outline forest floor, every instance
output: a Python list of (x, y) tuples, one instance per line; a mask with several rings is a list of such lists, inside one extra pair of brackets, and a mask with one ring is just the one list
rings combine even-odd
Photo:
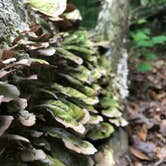
[(137, 72), (135, 69), (135, 64), (139, 64), (139, 60), (135, 58), (131, 58), (129, 63), (130, 73), (129, 77), (130, 81), (130, 95), (128, 98), (127, 106), (129, 120), (129, 124), (128, 128), (130, 149), (131, 158), (132, 162), (131, 162), (133, 166), (166, 166), (166, 59), (161, 58), (152, 62), (153, 70), (149, 72), (143, 73)]

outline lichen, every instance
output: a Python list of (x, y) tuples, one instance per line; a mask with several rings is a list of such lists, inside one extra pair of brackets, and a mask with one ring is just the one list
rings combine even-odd
[(124, 49), (121, 50), (121, 56), (122, 54), (120, 61), (119, 59), (119, 63), (117, 65), (117, 72), (116, 76), (113, 80), (113, 87), (119, 91), (119, 96), (121, 99), (125, 99), (128, 95), (129, 94), (128, 87), (128, 67), (127, 63), (128, 57), (127, 51)]
[[(25, 15), (23, 15), (24, 12), (26, 11), (22, 10), (22, 14), (19, 11), (18, 13), (18, 9), (19, 7), (21, 11), (21, 6), (23, 6), (23, 1), (15, 2), (11, 0), (1, 0), (0, 3), (0, 25), (1, 29), (0, 31), (1, 47), (4, 46), (5, 43), (9, 43), (11, 39), (9, 36), (11, 37), (13, 36), (17, 36), (18, 31), (26, 30), (24, 29), (28, 26), (27, 25), (24, 19)], [(17, 10), (16, 8), (17, 5)]]

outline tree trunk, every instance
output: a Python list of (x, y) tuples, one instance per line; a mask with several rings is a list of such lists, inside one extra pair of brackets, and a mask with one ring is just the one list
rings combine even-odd
[(129, 7), (129, 0), (104, 0), (103, 3), (101, 12), (99, 14), (98, 19), (98, 23), (96, 27), (96, 31), (100, 39), (104, 40), (108, 40), (110, 44), (110, 48), (107, 54), (109, 56), (112, 63), (113, 70), (116, 76), (115, 82), (118, 90), (120, 93), (119, 97), (120, 96), (123, 100), (128, 94), (127, 87), (127, 72), (128, 74), (127, 65), (127, 57), (126, 52), (123, 48), (124, 42), (124, 38), (128, 29), (128, 25)]
[[(110, 48), (106, 55), (109, 56), (112, 63), (114, 78), (111, 82), (112, 86), (117, 92), (117, 94), (119, 98), (119, 100), (124, 99), (128, 95), (127, 76), (128, 75), (127, 58), (128, 58), (126, 50), (124, 48), (124, 38), (126, 34), (128, 27), (129, 5), (129, 0), (104, 0), (102, 5), (102, 9), (98, 17), (98, 23), (96, 27), (97, 36), (99, 36), (99, 39), (106, 40), (108, 40), (110, 44)], [(96, 154), (96, 158), (102, 158), (99, 160), (95, 160), (98, 162), (97, 166), (103, 166), (107, 165), (112, 166), (116, 165), (117, 166), (123, 165), (127, 165), (125, 159), (125, 158), (129, 156), (126, 155), (128, 150), (128, 141), (127, 134), (124, 130), (120, 128), (120, 129), (116, 131), (114, 135), (105, 145), (101, 147), (102, 150)], [(114, 159), (114, 162), (112, 162), (112, 159)]]
[(0, 48), (1, 48), (10, 41), (12, 40), (12, 37), (16, 36), (19, 31), (24, 30), (27, 26), (28, 19), (27, 10), (25, 10), (25, 6), (24, 5), (23, 0), (18, 1), (16, 0), (1, 0), (0, 3), (0, 39), (1, 43), (0, 44)]

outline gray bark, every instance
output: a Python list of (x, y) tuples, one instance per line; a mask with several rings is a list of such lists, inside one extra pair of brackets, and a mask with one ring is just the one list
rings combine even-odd
[(0, 48), (4, 47), (5, 44), (9, 43), (10, 40), (11, 42), (11, 38), (17, 35), (18, 32), (23, 30), (26, 28), (28, 20), (27, 12), (24, 5), (23, 0), (18, 0), (20, 1), (14, 0), (0, 0), (0, 42)]
[(129, 6), (129, 0), (104, 0), (103, 3), (101, 12), (99, 13), (98, 20), (98, 25), (96, 26), (96, 30), (102, 39), (109, 40), (111, 45), (111, 53), (112, 61), (116, 63), (112, 63), (114, 64), (118, 64), (117, 63), (121, 57), (120, 49), (118, 48), (121, 48), (123, 44), (123, 40), (125, 35), (128, 28), (128, 24)]
[(96, 31), (100, 39), (108, 40), (110, 43), (110, 48), (107, 54), (109, 56), (112, 63), (113, 71), (114, 72), (116, 77), (114, 81), (115, 85), (115, 90), (116, 88), (119, 93), (119, 97), (123, 99), (124, 98), (128, 95), (127, 80), (128, 69), (127, 68), (127, 56), (126, 52), (123, 48), (124, 42), (124, 38), (128, 29), (128, 25), (129, 7), (129, 0), (103, 0), (102, 10), (99, 14), (98, 19), (98, 23), (96, 27)]
[(128, 28), (128, 22), (130, 6), (130, 0), (103, 0), (103, 3), (101, 11), (99, 14), (98, 19), (98, 23), (96, 27), (96, 30), (95, 35), (100, 39), (109, 41), (110, 47), (110, 48), (106, 54), (110, 59), (112, 63), (113, 72), (114, 74), (114, 78), (111, 83), (113, 88), (117, 92), (117, 96), (121, 99), (125, 99), (128, 95), (128, 83), (127, 85), (128, 80), (127, 75), (128, 77), (128, 67), (127, 65), (128, 57), (126, 49), (124, 49), (125, 38)]
[[(100, 11), (98, 19), (98, 23), (96, 27), (97, 36), (101, 39), (108, 40), (110, 44), (110, 48), (106, 54), (108, 56), (109, 56), (112, 63), (114, 78), (110, 83), (117, 93), (118, 98), (119, 96), (119, 102), (122, 98), (123, 100), (128, 95), (127, 76), (128, 75), (127, 58), (128, 58), (126, 50), (124, 48), (124, 38), (128, 29), (129, 4), (129, 0), (103, 0), (102, 10)], [(97, 166), (104, 166), (105, 163), (110, 166), (115, 166), (128, 165), (124, 162), (128, 162), (125, 159), (127, 155), (128, 151), (128, 142), (127, 133), (122, 129), (118, 129), (120, 130), (116, 130), (115, 134), (111, 138), (105, 145), (101, 147), (101, 151), (96, 154), (97, 158), (99, 157), (97, 156), (102, 156), (101, 160), (97, 162)], [(111, 162), (112, 158), (114, 161)], [(110, 162), (108, 162), (109, 160), (110, 158)]]

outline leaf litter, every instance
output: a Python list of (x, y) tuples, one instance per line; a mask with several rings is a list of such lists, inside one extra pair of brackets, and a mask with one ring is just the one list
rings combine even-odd
[[(132, 163), (136, 166), (157, 166), (161, 165), (162, 166), (166, 165), (166, 105), (166, 67), (165, 63), (166, 61), (164, 58), (160, 58), (151, 64), (154, 66), (152, 71), (144, 73), (138, 72), (134, 70), (133, 66), (129, 66), (130, 68), (130, 82), (131, 80), (130, 89), (130, 95), (128, 99), (127, 105), (127, 109), (129, 120), (129, 125), (128, 129), (130, 145), (130, 150)], [(135, 59), (131, 59), (131, 65), (136, 64), (139, 62)]]

